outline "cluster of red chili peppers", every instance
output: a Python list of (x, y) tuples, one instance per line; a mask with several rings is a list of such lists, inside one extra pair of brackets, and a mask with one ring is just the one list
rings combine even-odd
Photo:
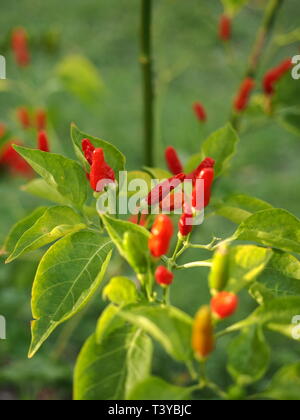
[[(16, 114), (18, 122), (24, 130), (32, 129), (37, 131), (37, 149), (46, 152), (50, 152), (49, 140), (46, 132), (47, 124), (47, 114), (45, 110), (41, 109), (36, 110), (33, 117), (25, 106), (17, 109)], [(22, 141), (15, 139), (8, 139), (1, 148), (0, 153), (0, 166), (5, 169), (8, 169), (11, 174), (15, 175), (19, 175), (26, 178), (31, 178), (34, 173), (30, 165), (14, 150), (13, 145), (23, 145)], [(4, 124), (0, 124), (0, 140), (9, 135), (7, 128)]]

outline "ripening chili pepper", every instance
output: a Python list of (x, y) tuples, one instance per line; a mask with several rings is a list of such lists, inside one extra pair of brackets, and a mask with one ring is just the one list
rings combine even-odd
[(13, 31), (12, 36), (12, 47), (15, 57), (15, 59), (17, 63), (20, 67), (26, 67), (30, 62), (30, 57), (28, 45), (28, 36), (26, 31), (22, 28), (18, 28)]
[(276, 67), (267, 72), (264, 77), (263, 82), (263, 88), (266, 95), (272, 96), (275, 92), (275, 86), (284, 75), (288, 72), (289, 72), (293, 65), (291, 59), (286, 59), (288, 60), (285, 60)]
[(213, 295), (220, 291), (224, 290), (227, 284), (229, 277), (229, 251), (230, 249), (228, 245), (222, 245), (217, 248), (213, 258), (213, 263), (210, 274), (209, 279), (210, 287)]
[(220, 318), (223, 319), (229, 317), (234, 314), (238, 306), (239, 300), (237, 296), (233, 293), (223, 291), (214, 296), (211, 301), (211, 306), (212, 312)]
[(151, 235), (149, 241), (149, 248), (153, 257), (158, 258), (168, 253), (169, 248), (170, 244), (174, 231), (172, 220), (168, 216), (164, 215), (158, 215), (155, 220), (155, 221), (151, 230)]
[(45, 131), (40, 131), (38, 134), (38, 149), (44, 152), (50, 152), (49, 142), (47, 134)]
[(31, 178), (34, 174), (33, 170), (27, 162), (16, 152), (12, 146), (15, 144), (21, 145), (21, 143), (12, 140), (6, 144), (1, 151), (0, 160), (0, 164), (6, 166), (10, 171), (14, 175), (20, 175), (27, 178)]
[(200, 102), (195, 102), (193, 106), (194, 112), (198, 121), (202, 122), (203, 123), (207, 121), (207, 115), (206, 111), (204, 107)]
[(20, 107), (22, 108), (17, 109), (17, 117), (21, 125), (24, 129), (26, 129), (30, 128), (31, 124), (31, 118), (28, 109), (24, 107)]
[(184, 192), (172, 192), (172, 193), (163, 199), (160, 203), (160, 209), (164, 212), (171, 212), (177, 210), (182, 209), (184, 203), (185, 197)]
[(220, 19), (219, 26), (219, 36), (222, 41), (228, 41), (231, 39), (232, 31), (232, 22), (230, 17), (224, 14), (223, 14)]
[(173, 273), (169, 271), (166, 267), (162, 266), (159, 266), (156, 270), (155, 275), (156, 283), (163, 287), (165, 287), (169, 286), (173, 283), (174, 277)]
[(113, 169), (106, 163), (103, 148), (96, 148), (93, 153), (92, 163), (90, 175), (90, 184), (93, 190), (97, 192), (103, 191), (104, 187), (109, 183), (115, 182), (115, 174)]
[(139, 215), (141, 216), (137, 215), (133, 215), (129, 218), (129, 222), (142, 226), (146, 226), (147, 220), (147, 215), (143, 214)]
[(193, 192), (192, 201), (192, 206), (198, 210), (202, 210), (201, 206), (201, 202), (200, 198), (202, 193), (204, 194), (204, 207), (207, 207), (209, 205), (211, 197), (211, 189), (213, 184), (214, 178), (215, 173), (214, 168), (206, 168), (201, 171), (199, 176), (196, 180), (203, 180), (203, 183), (199, 182), (196, 181), (196, 185)]
[(35, 119), (36, 125), (38, 131), (42, 131), (46, 129), (47, 125), (47, 114), (45, 110), (41, 109), (40, 109), (36, 111)]
[(171, 146), (166, 149), (165, 154), (166, 161), (169, 169), (172, 174), (177, 175), (181, 173), (183, 173), (183, 166), (180, 160), (177, 151)]
[(93, 159), (93, 154), (95, 150), (95, 148), (92, 144), (89, 139), (83, 139), (82, 142), (82, 148), (84, 155), (86, 159), (89, 163), (91, 165), (92, 165)]
[(173, 191), (183, 182), (185, 178), (185, 174), (182, 173), (175, 176), (174, 176), (167, 180), (160, 183), (160, 184), (156, 185), (148, 195), (147, 199), (147, 203), (149, 206), (153, 206), (158, 204)]
[(196, 180), (200, 175), (203, 169), (210, 168), (214, 168), (216, 161), (213, 159), (209, 157), (206, 157), (195, 170), (190, 174), (186, 176), (186, 179), (192, 179), (194, 183)]
[(252, 92), (255, 86), (255, 82), (253, 78), (247, 77), (243, 82), (240, 87), (239, 91), (234, 101), (234, 108), (237, 112), (241, 112), (245, 110), (247, 108), (250, 98)]
[(193, 221), (193, 216), (192, 212), (186, 213), (187, 212), (183, 213), (179, 221), (179, 230), (180, 234), (184, 237), (188, 236), (192, 231), (193, 230), (193, 226), (192, 219)]
[(194, 321), (192, 339), (192, 347), (197, 357), (202, 360), (208, 357), (213, 351), (215, 346), (215, 342), (213, 324), (211, 309), (207, 306), (203, 306), (199, 311), (196, 316)]

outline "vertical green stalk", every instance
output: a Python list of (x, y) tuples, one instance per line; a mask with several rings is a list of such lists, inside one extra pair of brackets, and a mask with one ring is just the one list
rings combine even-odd
[(152, 47), (152, 0), (142, 0), (141, 13), (141, 47), (140, 60), (142, 71), (143, 97), (144, 144), (144, 157), (145, 165), (150, 167), (154, 165), (154, 156), (155, 152), (154, 145), (154, 97), (153, 74)]

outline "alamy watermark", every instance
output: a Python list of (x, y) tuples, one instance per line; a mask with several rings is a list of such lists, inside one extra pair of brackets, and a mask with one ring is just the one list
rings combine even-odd
[(6, 79), (6, 60), (4, 56), (0, 55), (0, 80), (2, 80)]
[(5, 340), (6, 338), (6, 320), (4, 316), (0, 315), (0, 340)]
[(97, 210), (99, 214), (139, 215), (137, 214), (150, 215), (148, 214), (156, 215), (162, 213), (180, 215), (184, 213), (192, 216), (186, 219), (186, 224), (193, 225), (199, 225), (203, 223), (204, 219), (204, 179), (198, 179), (194, 182), (188, 178), (182, 182), (177, 179), (165, 180), (152, 180), (150, 185), (142, 178), (137, 178), (131, 179), (129, 175), (126, 171), (119, 172), (119, 183), (108, 180), (100, 180), (97, 186), (97, 191), (101, 192), (97, 202)]
[(299, 80), (300, 78), (300, 55), (297, 55), (292, 58), (292, 62), (294, 66), (292, 70), (292, 78), (295, 80)]

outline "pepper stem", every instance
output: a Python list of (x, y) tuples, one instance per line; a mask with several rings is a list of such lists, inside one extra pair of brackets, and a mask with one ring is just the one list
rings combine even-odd
[(143, 102), (144, 138), (144, 150), (145, 158), (144, 156), (145, 166), (154, 167), (154, 94), (153, 77), (152, 44), (152, 0), (142, 0), (141, 11), (141, 32), (140, 36), (141, 40), (141, 46), (140, 61), (142, 72)]

